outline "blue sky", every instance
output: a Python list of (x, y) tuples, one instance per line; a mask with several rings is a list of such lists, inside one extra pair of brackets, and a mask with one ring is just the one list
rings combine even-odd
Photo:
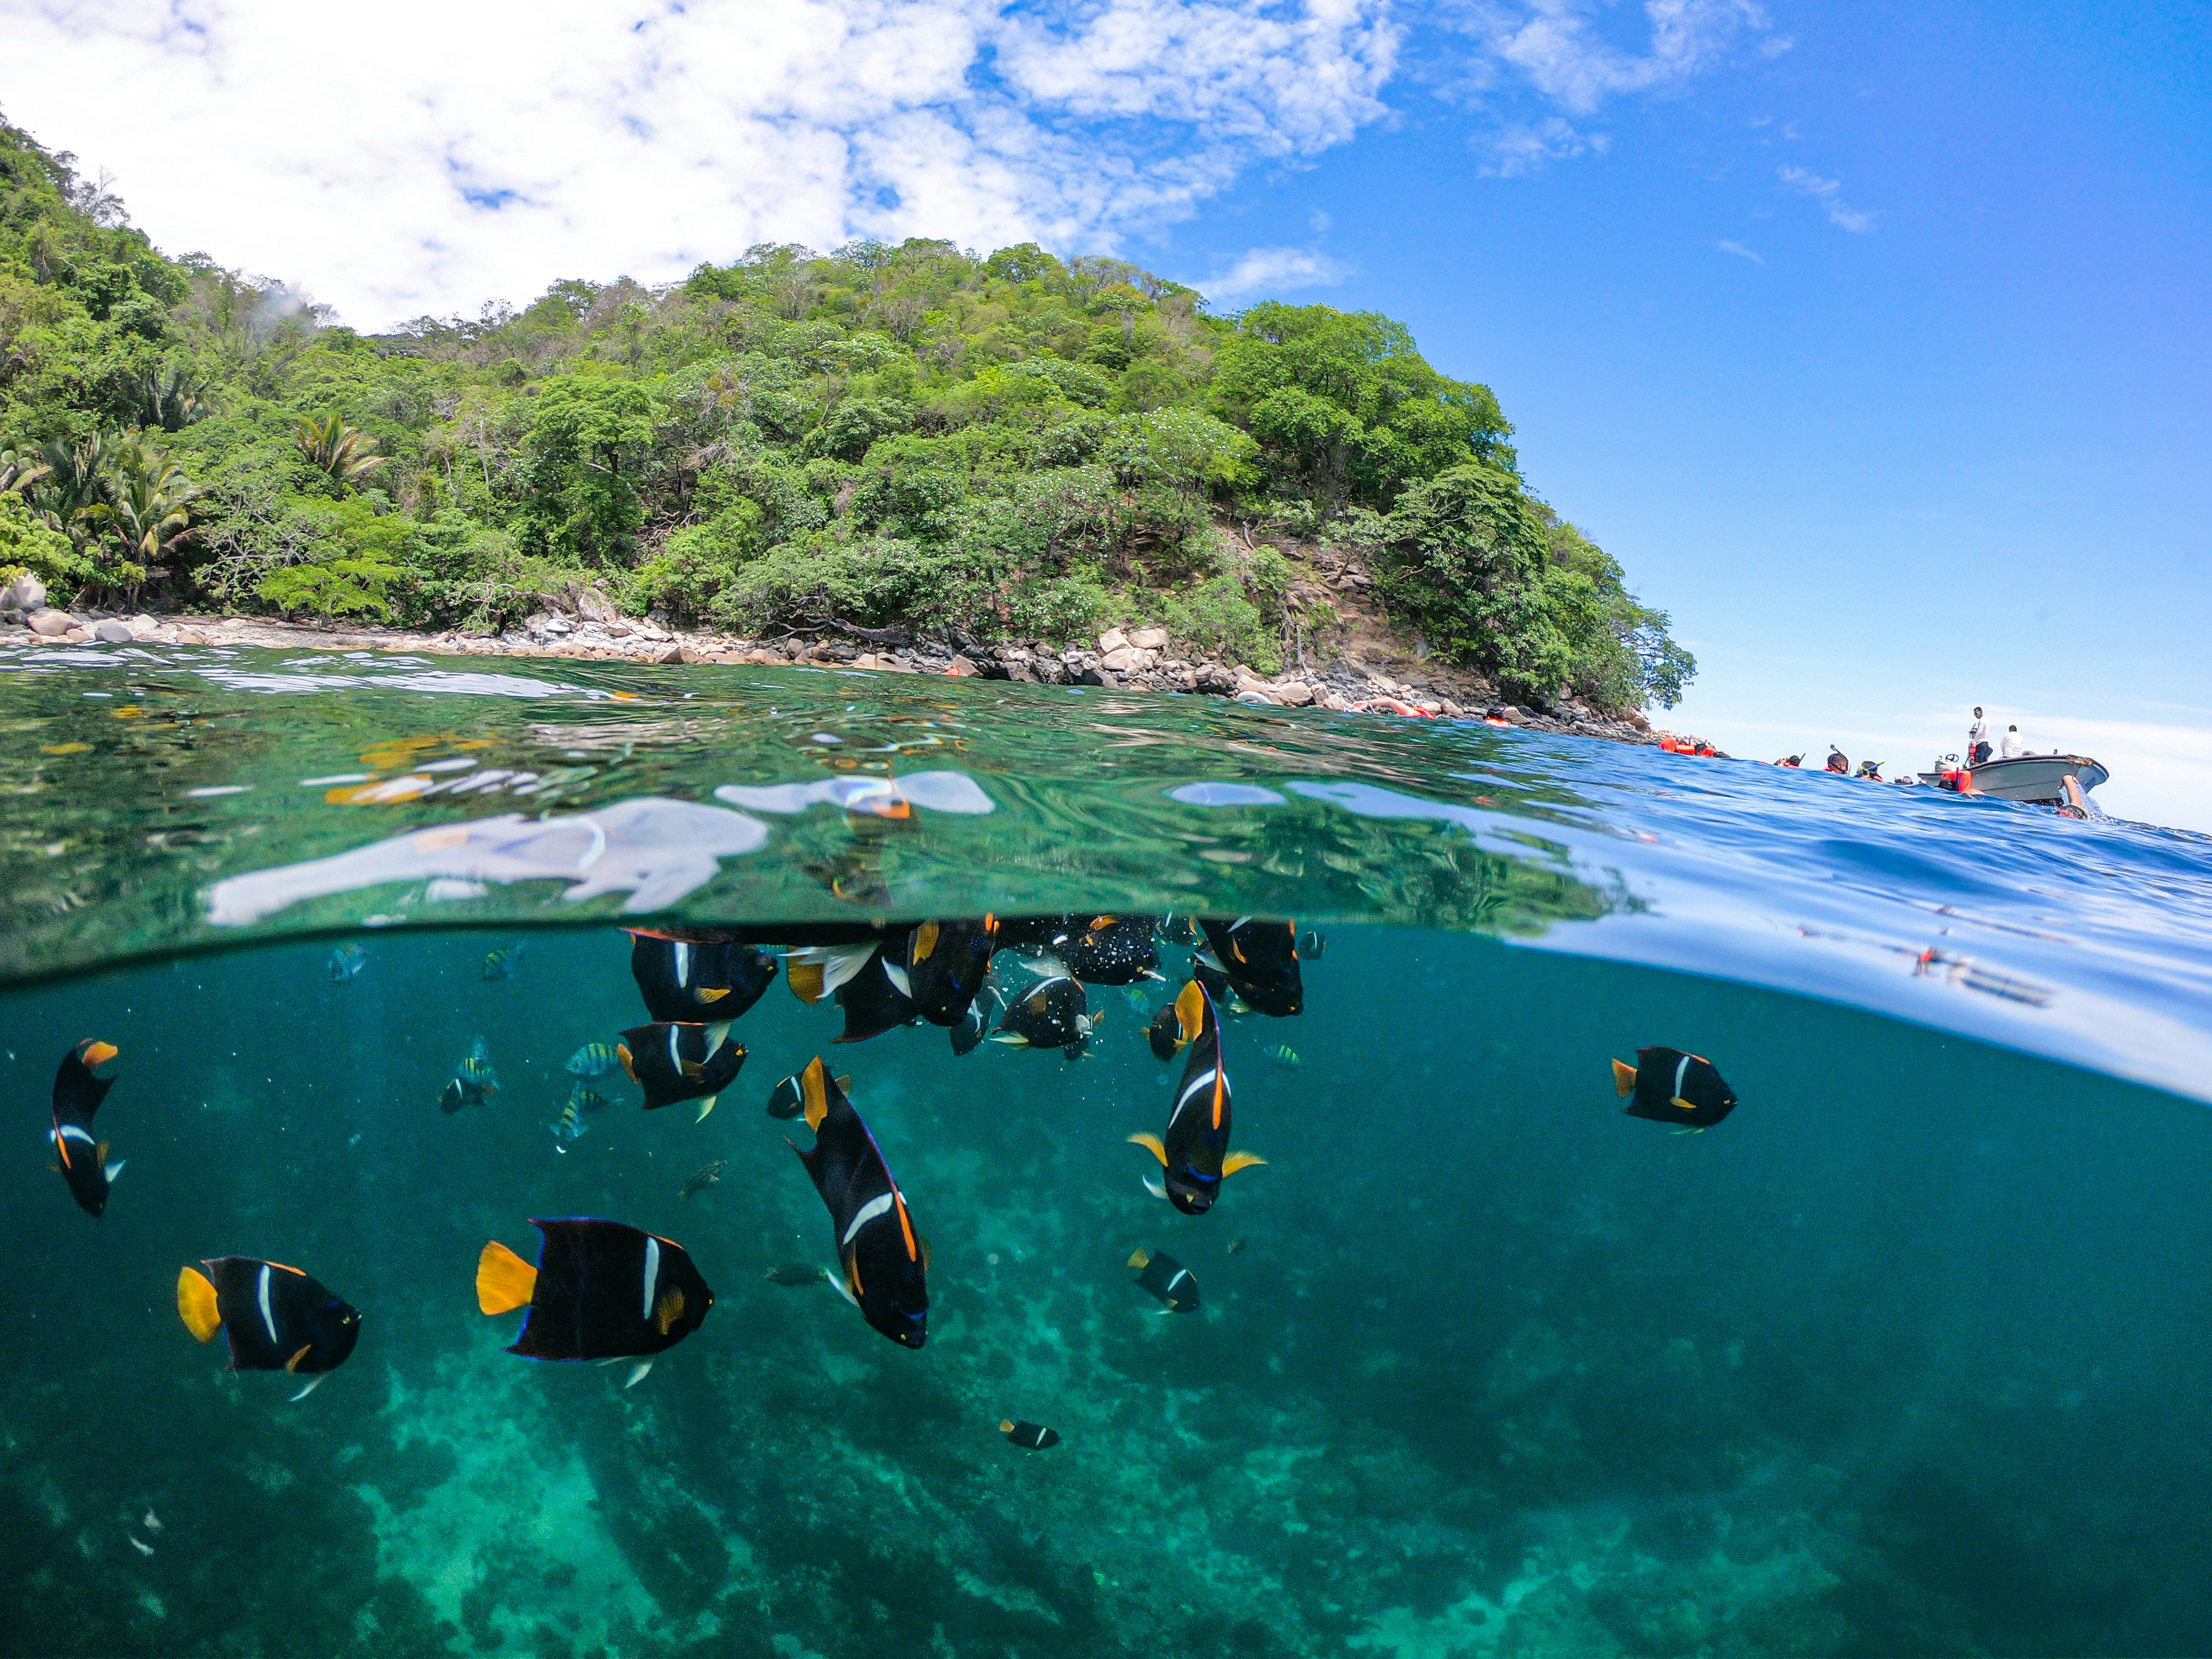
[(276, 0), (16, 0), (0, 110), (92, 167), (109, 167), (136, 220), (173, 252), (194, 248), (299, 285), (364, 325), (527, 297), (564, 275), (664, 279), (756, 240), (937, 233), (981, 247), (1030, 235), (1066, 251), (1113, 248), (1206, 289), (1224, 307), (1268, 294), (1381, 310), (1406, 319), (1440, 368), (1492, 384), (1513, 421), (1531, 484), (1620, 557), (1646, 599), (1671, 611), (1704, 671), (1676, 721), (1741, 754), (1844, 748), (1914, 766), (1956, 744), (1972, 702), (2020, 723), (2032, 746), (2087, 747), (2112, 765), (2109, 810), (2212, 830), (2212, 7), (1595, 0), (1125, 0), (1007, 6), (972, 0), (698, 0), (629, 15), (580, 0), (449, 8), (404, 0), (325, 51)]

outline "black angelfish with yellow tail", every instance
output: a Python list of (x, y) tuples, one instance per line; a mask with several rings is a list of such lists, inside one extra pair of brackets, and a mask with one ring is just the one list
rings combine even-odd
[(1259, 1012), (1275, 1017), (1296, 1016), (1303, 1008), (1303, 984), (1298, 957), (1298, 936), (1295, 922), (1265, 921), (1248, 916), (1230, 921), (1200, 918), (1200, 925), (1214, 958), (1240, 997)]
[(124, 1169), (124, 1160), (107, 1163), (108, 1143), (96, 1140), (88, 1126), (116, 1079), (98, 1076), (96, 1068), (115, 1059), (119, 1051), (113, 1045), (94, 1039), (84, 1039), (73, 1047), (61, 1060), (52, 1086), (51, 1136), (58, 1161), (54, 1166), (63, 1176), (74, 1199), (82, 1208), (96, 1218), (103, 1214), (112, 1182)]
[(618, 1221), (585, 1218), (531, 1220), (542, 1237), (535, 1267), (497, 1240), (488, 1242), (480, 1254), (475, 1281), (480, 1309), (489, 1316), (526, 1307), (530, 1310), (508, 1352), (538, 1359), (567, 1361), (641, 1359), (625, 1387), (641, 1380), (655, 1357), (700, 1328), (714, 1298), (682, 1245)]
[(758, 1001), (778, 974), (778, 957), (754, 945), (717, 938), (690, 939), (646, 930), (632, 930), (631, 969), (651, 1021), (672, 1023), (728, 1022), (741, 1017)]
[(1221, 1051), (1219, 1023), (1211, 999), (1195, 979), (1186, 985), (1174, 1007), (1189, 1054), (1164, 1139), (1146, 1132), (1128, 1136), (1129, 1142), (1147, 1147), (1164, 1166), (1163, 1186), (1147, 1188), (1186, 1214), (1200, 1215), (1211, 1208), (1226, 1176), (1267, 1161), (1250, 1152), (1231, 1152), (1231, 1091)]
[(226, 1333), (231, 1370), (281, 1370), (311, 1379), (291, 1399), (298, 1401), (352, 1355), (359, 1336), (362, 1315), (301, 1269), (252, 1257), (233, 1255), (205, 1260), (180, 1269), (176, 1285), (178, 1312), (194, 1337), (202, 1343), (211, 1341), (218, 1328)]
[(1126, 1265), (1137, 1274), (1136, 1284), (1163, 1304), (1164, 1312), (1197, 1311), (1200, 1305), (1200, 1295), (1196, 1279), (1188, 1268), (1166, 1252), (1152, 1252), (1140, 1246), (1129, 1256)]
[(895, 959), (906, 950), (904, 935), (884, 945), (834, 992), (834, 1000), (844, 1015), (844, 1029), (835, 1042), (858, 1042), (915, 1022), (919, 1012), (907, 991), (908, 975)]
[(687, 1101), (700, 1100), (700, 1121), (711, 1111), (720, 1091), (735, 1079), (747, 1054), (744, 1046), (729, 1041), (726, 1022), (711, 1024), (660, 1023), (627, 1030), (616, 1052), (626, 1073), (645, 1094), (644, 1109), (650, 1110)]
[(998, 919), (988, 915), (979, 921), (926, 921), (914, 927), (903, 942), (901, 962), (886, 964), (902, 969), (902, 989), (923, 1019), (939, 1027), (959, 1028), (988, 977), (992, 957), (998, 947)]
[(1707, 1129), (1723, 1121), (1739, 1103), (1736, 1095), (1708, 1060), (1670, 1048), (1656, 1047), (1638, 1049), (1634, 1067), (1615, 1060), (1612, 1063), (1616, 1094), (1629, 1100), (1626, 1114), (1691, 1129)]
[(794, 1146), (830, 1214), (842, 1278), (831, 1282), (860, 1309), (871, 1326), (902, 1345), (919, 1350), (927, 1338), (928, 1252), (872, 1135), (817, 1056), (799, 1075), (804, 1115), (817, 1138), (811, 1152)]

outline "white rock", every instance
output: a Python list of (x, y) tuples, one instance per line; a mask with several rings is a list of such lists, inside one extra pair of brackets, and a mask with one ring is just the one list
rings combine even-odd
[(1129, 639), (1121, 629), (1116, 628), (1109, 629), (1098, 635), (1097, 648), (1102, 654), (1121, 650), (1130, 644)]
[(0, 610), (18, 610), (34, 613), (46, 605), (47, 591), (43, 580), (33, 573), (26, 571), (20, 574), (0, 591)]
[(93, 637), (100, 642), (116, 644), (134, 642), (135, 637), (128, 623), (117, 618), (106, 618), (96, 623), (92, 630)]
[(1139, 648), (1132, 644), (1106, 652), (1100, 659), (1103, 666), (1119, 674), (1151, 669), (1158, 661), (1158, 651)]
[(1348, 700), (1334, 691), (1325, 691), (1316, 699), (1317, 706), (1326, 709), (1340, 712), (1349, 710), (1352, 705)]
[(1301, 708), (1315, 702), (1315, 693), (1311, 687), (1301, 682), (1291, 682), (1274, 687), (1274, 694), (1284, 705)]
[(141, 613), (127, 619), (127, 624), (134, 639), (141, 641), (158, 638), (161, 625), (155, 617), (145, 613)]
[(1264, 690), (1255, 686), (1239, 690), (1234, 700), (1241, 703), (1255, 706), (1278, 706), (1275, 697)]
[(1139, 649), (1154, 652), (1163, 651), (1169, 643), (1169, 633), (1165, 629), (1146, 628), (1131, 631), (1127, 636), (1127, 643)]

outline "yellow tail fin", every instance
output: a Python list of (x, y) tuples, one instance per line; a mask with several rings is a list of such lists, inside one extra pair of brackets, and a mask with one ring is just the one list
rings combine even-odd
[(927, 960), (933, 952), (941, 933), (940, 925), (936, 921), (927, 921), (918, 926), (913, 936), (909, 951), (909, 964), (917, 966)]
[(1194, 979), (1188, 982), (1177, 997), (1175, 1006), (1183, 1042), (1187, 1043), (1196, 1040), (1203, 1030), (1203, 1015), (1206, 1000), (1205, 994), (1198, 981)]
[(1268, 1160), (1248, 1152), (1232, 1152), (1224, 1159), (1223, 1174), (1224, 1177), (1244, 1169), (1265, 1164)]
[(1633, 1092), (1638, 1074), (1635, 1067), (1614, 1059), (1612, 1062), (1614, 1085), (1618, 1097), (1626, 1097)]
[(810, 1128), (818, 1132), (827, 1113), (826, 1067), (817, 1055), (811, 1060), (800, 1078), (805, 1118)]
[(805, 1004), (811, 1006), (819, 1001), (824, 993), (824, 966), (819, 961), (801, 961), (793, 957), (787, 959), (787, 983), (795, 996)]
[(222, 1324), (216, 1290), (210, 1279), (198, 1270), (188, 1266), (180, 1270), (177, 1284), (177, 1304), (181, 1319), (198, 1342), (210, 1342)]
[(1140, 1132), (1127, 1137), (1127, 1142), (1143, 1146), (1151, 1152), (1159, 1162), (1163, 1168), (1167, 1167), (1168, 1160), (1161, 1138), (1149, 1133)]
[(1133, 1269), (1141, 1270), (1149, 1265), (1150, 1257), (1146, 1250), (1140, 1245), (1127, 1260), (1126, 1266)]
[(480, 1255), (475, 1283), (481, 1310), (489, 1316), (502, 1314), (528, 1304), (534, 1296), (537, 1269), (497, 1240), (488, 1242)]
[(999, 1426), (1000, 1433), (1012, 1433), (1014, 1425), (1011, 1419), (1001, 1419)]

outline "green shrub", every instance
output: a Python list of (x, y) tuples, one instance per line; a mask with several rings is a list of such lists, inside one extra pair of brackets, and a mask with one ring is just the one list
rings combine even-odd
[(1259, 606), (1253, 603), (1237, 576), (1225, 572), (1182, 590), (1169, 593), (1161, 603), (1162, 618), (1172, 635), (1184, 643), (1191, 655), (1231, 664), (1243, 662), (1264, 673), (1279, 672), (1281, 659), (1276, 639)]

